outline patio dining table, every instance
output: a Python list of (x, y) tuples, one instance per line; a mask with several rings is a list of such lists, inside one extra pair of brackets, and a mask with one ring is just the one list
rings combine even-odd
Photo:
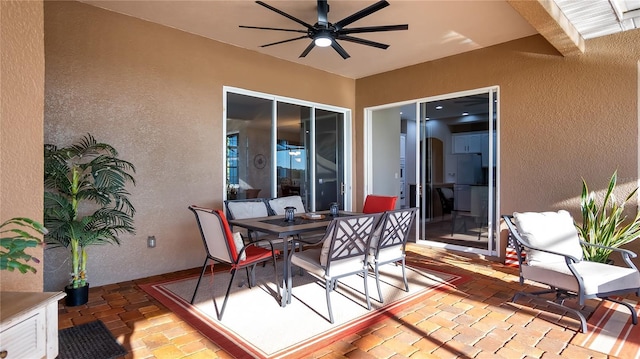
[(296, 214), (292, 222), (286, 221), (284, 215), (229, 220), (229, 224), (252, 231), (260, 232), (276, 236), (284, 240), (283, 251), (283, 258), (285, 265), (283, 265), (283, 279), (282, 283), (283, 293), (281, 300), (281, 306), (284, 307), (290, 302), (291, 298), (289, 294), (290, 289), (291, 277), (286, 264), (288, 260), (289, 252), (289, 243), (293, 241), (295, 236), (296, 242), (300, 242), (304, 244), (316, 244), (319, 242), (316, 237), (306, 240), (301, 235), (305, 233), (314, 232), (326, 229), (335, 217), (355, 215), (356, 213), (340, 211), (338, 216), (329, 215), (329, 211), (313, 212), (321, 217), (312, 219), (309, 213)]

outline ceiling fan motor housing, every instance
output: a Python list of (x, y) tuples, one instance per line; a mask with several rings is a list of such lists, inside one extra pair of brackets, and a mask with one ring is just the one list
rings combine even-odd
[(250, 26), (246, 26), (240, 25), (241, 28), (245, 28), (278, 31), (306, 33), (306, 35), (262, 45), (261, 47), (266, 47), (302, 39), (309, 37), (312, 41), (302, 53), (299, 57), (304, 57), (316, 46), (330, 46), (345, 59), (351, 57), (342, 46), (336, 40), (341, 40), (382, 49), (387, 49), (389, 45), (348, 35), (350, 34), (387, 31), (408, 30), (408, 25), (394, 25), (376, 26), (353, 28), (344, 28), (348, 25), (376, 12), (389, 5), (388, 0), (381, 0), (333, 24), (328, 21), (329, 3), (325, 0), (317, 0), (317, 21), (313, 26), (291, 15), (269, 5), (261, 1), (256, 1), (256, 3), (289, 19), (305, 27), (305, 30)]

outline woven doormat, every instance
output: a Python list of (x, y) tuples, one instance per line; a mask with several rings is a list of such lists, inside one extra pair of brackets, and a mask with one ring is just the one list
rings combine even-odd
[(98, 320), (73, 327), (59, 330), (59, 354), (58, 359), (112, 359), (124, 356), (127, 352), (116, 340), (103, 322)]

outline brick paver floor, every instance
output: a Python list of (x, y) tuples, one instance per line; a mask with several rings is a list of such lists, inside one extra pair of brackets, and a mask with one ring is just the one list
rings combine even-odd
[[(509, 302), (515, 292), (523, 289), (519, 283), (517, 270), (494, 261), (408, 244), (408, 262), (420, 262), (443, 271), (469, 276), (470, 280), (447, 292), (439, 292), (396, 316), (336, 342), (314, 353), (309, 358), (513, 358), (608, 358), (604, 354), (569, 344), (579, 327), (579, 321), (552, 308), (541, 307), (539, 303), (520, 299), (516, 304)], [(99, 287), (91, 288), (89, 301), (85, 306), (65, 307), (62, 300), (59, 309), (59, 328), (66, 328), (98, 319), (102, 320), (129, 352), (125, 358), (231, 358), (228, 354), (139, 288), (138, 284), (179, 277), (198, 272), (199, 268)], [(582, 311), (588, 316), (594, 311), (598, 301), (588, 301)]]

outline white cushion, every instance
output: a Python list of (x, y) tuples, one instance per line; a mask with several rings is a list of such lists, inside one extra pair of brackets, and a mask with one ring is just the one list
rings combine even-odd
[(376, 228), (372, 234), (372, 236), (370, 242), (370, 256), (375, 256), (375, 254), (379, 240), (380, 237), (382, 233), (384, 224), (384, 220), (380, 220)]
[[(599, 293), (607, 293), (632, 289), (640, 288), (640, 273), (632, 268), (622, 267), (602, 263), (586, 261), (582, 261), (573, 265), (580, 277), (582, 277), (584, 286), (584, 294), (587, 296)], [(522, 266), (522, 273), (524, 278), (547, 284), (554, 287), (565, 289), (575, 292), (579, 292), (578, 283), (565, 263), (555, 262), (553, 263), (541, 263), (536, 266)]]
[(331, 262), (331, 265), (328, 273), (325, 273), (326, 266), (319, 263), (319, 253), (321, 249), (317, 248), (301, 251), (291, 254), (291, 264), (302, 268), (319, 278), (330, 277), (339, 277), (364, 270), (363, 257), (355, 257)]
[[(583, 256), (582, 248), (579, 241), (579, 236), (572, 217), (566, 210), (561, 210), (557, 212), (538, 212), (514, 213), (514, 218), (517, 229), (524, 241), (532, 246), (543, 249), (572, 256), (581, 260)], [(534, 266), (547, 263), (558, 262), (565, 262), (564, 257), (557, 255), (534, 250), (527, 250), (527, 264)]]
[(233, 219), (244, 219), (249, 218), (264, 217), (268, 216), (268, 212), (267, 207), (265, 203), (261, 201), (241, 201), (239, 202), (228, 202), (227, 206), (231, 215)]
[(238, 254), (240, 254), (240, 260), (241, 261), (247, 260), (246, 259), (246, 252), (242, 252), (241, 255), (240, 253), (242, 248), (244, 247), (244, 241), (243, 241), (241, 233), (237, 232), (233, 232), (233, 238), (237, 253)]
[(323, 243), (320, 253), (319, 262), (323, 267), (326, 266), (328, 259), (330, 249), (331, 241), (331, 234), (332, 230), (327, 230), (324, 237), (322, 241)]
[[(384, 248), (379, 251), (377, 259), (378, 263), (387, 263), (393, 261), (399, 260), (405, 257), (405, 254), (402, 249), (402, 245), (397, 245), (385, 248)], [(375, 253), (371, 253), (368, 257), (368, 261), (373, 264), (376, 262)]]
[(282, 197), (270, 199), (268, 202), (270, 207), (274, 211), (276, 215), (284, 215), (286, 207), (296, 207), (296, 213), (305, 213), (306, 211), (300, 196), (288, 196), (286, 197)]
[(298, 252), (291, 253), (291, 264), (304, 269), (308, 272), (317, 276), (320, 277), (324, 274), (324, 270), (325, 266), (322, 266), (319, 261), (320, 253), (320, 248), (313, 248)]

